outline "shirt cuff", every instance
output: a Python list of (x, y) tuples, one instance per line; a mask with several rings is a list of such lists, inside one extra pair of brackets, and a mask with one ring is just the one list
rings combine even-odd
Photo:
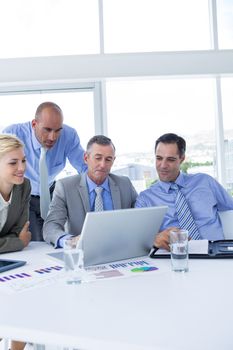
[(66, 238), (71, 238), (75, 236), (70, 234), (69, 234), (65, 234), (61, 236), (60, 236), (57, 241), (55, 245), (55, 248), (63, 248), (64, 246), (64, 240), (68, 239)]

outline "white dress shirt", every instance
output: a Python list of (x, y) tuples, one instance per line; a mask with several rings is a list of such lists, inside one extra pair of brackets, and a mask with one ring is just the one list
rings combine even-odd
[(9, 201), (5, 201), (0, 192), (0, 231), (1, 231), (5, 224), (7, 219), (8, 214), (9, 206), (11, 202), (12, 195), (12, 191), (10, 197)]

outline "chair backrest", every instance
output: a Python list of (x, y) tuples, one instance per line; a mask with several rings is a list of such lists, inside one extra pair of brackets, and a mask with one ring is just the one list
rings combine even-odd
[(224, 235), (225, 240), (226, 239), (233, 239), (233, 210), (229, 210), (227, 211), (219, 212), (219, 215), (222, 223)]

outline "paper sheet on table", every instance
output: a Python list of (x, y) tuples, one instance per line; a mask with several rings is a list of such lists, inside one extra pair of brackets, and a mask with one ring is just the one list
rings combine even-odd
[[(10, 294), (17, 292), (22, 292), (26, 290), (42, 287), (58, 282), (66, 283), (67, 274), (62, 265), (56, 265), (54, 266), (48, 265), (31, 270), (29, 266), (19, 270), (19, 273), (15, 273), (11, 274), (7, 272), (1, 275), (0, 280), (0, 292), (4, 292)], [(146, 256), (114, 262), (106, 264), (89, 267), (85, 269), (88, 278), (89, 278), (88, 282), (92, 282), (114, 278), (118, 278), (136, 276), (149, 272), (153, 272), (158, 271), (155, 260)]]
[[(209, 242), (208, 240), (190, 240), (188, 243), (189, 247), (188, 248), (189, 254), (208, 254), (208, 250)], [(160, 249), (154, 254), (163, 255), (167, 255), (171, 253), (164, 249)]]

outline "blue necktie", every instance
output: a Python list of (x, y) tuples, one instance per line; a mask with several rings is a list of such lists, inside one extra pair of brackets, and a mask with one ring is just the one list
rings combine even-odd
[(189, 234), (189, 238), (196, 240), (201, 238), (197, 228), (193, 217), (187, 201), (185, 197), (181, 191), (180, 190), (178, 185), (174, 183), (175, 184), (171, 184), (171, 189), (175, 190), (177, 195), (175, 201), (175, 206), (179, 223), (181, 228), (188, 230)]

